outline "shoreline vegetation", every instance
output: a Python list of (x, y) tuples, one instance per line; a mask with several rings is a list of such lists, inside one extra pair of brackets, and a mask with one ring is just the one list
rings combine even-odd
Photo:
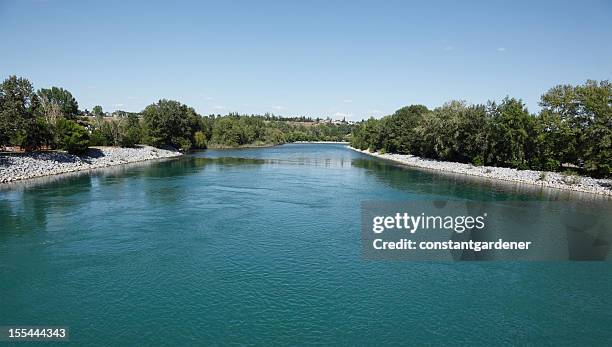
[(480, 177), (486, 179), (498, 180), (524, 184), (536, 185), (541, 187), (575, 191), (584, 193), (588, 193), (608, 196), (612, 196), (612, 179), (598, 179), (585, 176), (571, 175), (555, 172), (528, 170), (520, 170), (512, 168), (508, 168), (487, 166), (475, 166), (471, 164), (462, 163), (420, 158), (412, 155), (372, 152), (348, 146), (352, 150), (368, 155), (379, 158), (410, 167), (456, 174)]
[(612, 178), (612, 84), (609, 80), (601, 81), (588, 80), (584, 85), (560, 85), (552, 88), (542, 96), (540, 101), (541, 111), (530, 114), (522, 100), (507, 96), (500, 102), (490, 101), (486, 104), (469, 104), (464, 101), (454, 100), (432, 110), (423, 105), (413, 105), (401, 108), (394, 113), (379, 119), (371, 118), (356, 125), (350, 139), (351, 146), (358, 149), (383, 154), (407, 155), (444, 162), (470, 164), (474, 166), (504, 169), (517, 169), (522, 171), (557, 172), (565, 176), (587, 176), (595, 178)]
[(152, 159), (172, 157), (198, 149), (260, 148), (299, 141), (348, 141), (353, 125), (345, 120), (341, 121), (318, 117), (280, 117), (272, 114), (256, 115), (242, 115), (235, 113), (202, 116), (189, 106), (173, 100), (162, 99), (137, 113), (124, 111), (104, 112), (101, 106), (95, 106), (90, 110), (80, 110), (78, 103), (69, 91), (59, 87), (43, 88), (36, 91), (27, 79), (9, 75), (0, 85), (0, 182), (11, 182), (17, 180)]
[[(145, 160), (177, 156), (195, 149), (261, 148), (287, 143), (341, 143), (365, 153), (413, 166), (478, 176), (609, 195), (612, 175), (612, 84), (608, 81), (587, 81), (583, 86), (560, 85), (551, 89), (541, 97), (541, 110), (536, 114), (529, 113), (522, 100), (506, 97), (499, 103), (489, 101), (486, 105), (470, 105), (463, 101), (451, 101), (432, 110), (422, 105), (406, 106), (380, 119), (371, 118), (357, 123), (337, 120), (305, 117), (279, 117), (271, 114), (257, 115), (242, 115), (236, 114), (200, 116), (193, 108), (177, 101), (162, 99), (138, 113), (119, 111), (105, 113), (100, 105), (90, 111), (79, 109), (77, 101), (68, 90), (56, 87), (35, 91), (27, 79), (10, 76), (0, 84), (0, 151), (11, 152), (7, 155), (0, 153), (0, 182), (8, 182), (21, 179)], [(51, 165), (41, 164), (46, 159)]]
[(124, 111), (104, 112), (101, 106), (94, 106), (91, 111), (79, 109), (78, 103), (69, 91), (59, 87), (43, 88), (36, 91), (28, 79), (10, 76), (0, 84), (0, 150), (11, 152), (27, 152), (40, 149), (64, 150), (72, 154), (84, 154), (90, 146), (134, 147), (138, 143), (160, 148), (174, 148), (187, 153), (190, 149), (261, 147), (299, 141), (347, 141), (354, 124), (345, 120), (333, 120), (329, 117), (282, 117), (267, 113), (262, 115), (230, 113), (226, 115), (214, 114), (203, 116), (197, 113), (194, 108), (173, 100), (162, 99), (145, 107), (141, 112), (128, 112)]

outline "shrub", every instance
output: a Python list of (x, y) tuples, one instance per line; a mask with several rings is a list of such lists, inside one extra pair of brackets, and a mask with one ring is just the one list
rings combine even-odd
[(81, 154), (87, 151), (89, 143), (89, 135), (86, 129), (73, 121), (64, 119), (60, 119), (57, 126), (58, 128), (59, 137), (61, 148), (73, 154)]
[(182, 137), (180, 138), (179, 138), (177, 142), (178, 142), (180, 146), (180, 150), (183, 152), (188, 152), (191, 148), (191, 142), (189, 139)]
[(474, 157), (472, 161), (472, 164), (476, 166), (483, 166), (484, 164), (484, 160), (482, 155), (478, 155)]
[(97, 129), (91, 132), (90, 137), (90, 145), (95, 146), (107, 146), (108, 144), (106, 137), (104, 135), (101, 130)]
[(201, 131), (197, 131), (194, 135), (194, 144), (196, 148), (200, 148), (203, 149), (207, 148), (207, 144), (206, 135)]
[(123, 130), (119, 140), (119, 145), (122, 147), (133, 147), (137, 144), (140, 139), (140, 132), (138, 128), (133, 127), (129, 127), (125, 129), (123, 129)]

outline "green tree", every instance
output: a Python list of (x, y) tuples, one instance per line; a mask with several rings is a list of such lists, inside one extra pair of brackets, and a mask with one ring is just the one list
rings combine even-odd
[(542, 110), (538, 116), (534, 120), (535, 125), (534, 153), (531, 159), (531, 168), (550, 171), (559, 171), (562, 163), (576, 163), (577, 145), (577, 134), (571, 126), (569, 122), (563, 120), (560, 115), (549, 110)]
[(377, 151), (382, 148), (383, 140), (382, 142), (381, 121), (373, 118), (361, 122), (353, 129), (350, 141), (351, 146), (363, 150)]
[(241, 130), (236, 118), (234, 117), (222, 117), (215, 120), (212, 131), (211, 143), (234, 147), (244, 144), (243, 140), (244, 138), (243, 131)]
[(35, 111), (38, 106), (38, 101), (33, 91), (33, 87), (27, 79), (14, 76), (9, 76), (0, 86), (0, 145), (13, 145), (25, 147), (34, 143), (38, 143), (39, 140), (27, 134), (38, 129)]
[(488, 162), (494, 165), (514, 167), (522, 169), (527, 169), (534, 153), (534, 144), (533, 139), (535, 132), (535, 125), (534, 118), (529, 113), (521, 100), (507, 97), (498, 105), (492, 102), (489, 107), (491, 114), (491, 130), (489, 140), (489, 153)]
[(583, 85), (576, 86), (566, 85), (555, 86), (542, 96), (540, 104), (542, 108), (541, 117), (552, 119), (553, 123), (558, 125), (560, 138), (559, 148), (554, 149), (563, 154), (560, 160), (564, 163), (571, 163), (582, 167), (592, 175), (601, 176), (612, 176), (612, 84), (606, 80), (600, 82), (589, 80)]
[(67, 119), (73, 120), (77, 117), (79, 113), (78, 108), (78, 104), (76, 100), (69, 91), (62, 88), (54, 87), (46, 89), (44, 88), (39, 90), (37, 94), (43, 105), (57, 105), (62, 116)]
[(163, 99), (157, 103), (147, 106), (143, 112), (142, 112), (148, 141), (155, 146), (170, 146), (187, 150), (192, 146), (192, 132), (199, 122), (200, 116), (196, 113), (194, 109), (175, 101)]
[(138, 117), (135, 115), (131, 114), (126, 117), (120, 120), (118, 126), (118, 138), (116, 142), (119, 145), (123, 147), (133, 147), (140, 142), (141, 138), (141, 129)]
[(102, 106), (98, 105), (97, 105), (92, 108), (92, 114), (97, 117), (99, 116), (103, 116), (103, 110)]
[(430, 111), (424, 105), (411, 105), (398, 110), (392, 115), (388, 117), (382, 129), (383, 135), (386, 139), (384, 147), (387, 152), (401, 153), (406, 154), (414, 154), (420, 146), (418, 136), (416, 136), (416, 129), (423, 119), (423, 115)]
[(70, 153), (77, 154), (82, 154), (86, 152), (89, 144), (89, 135), (86, 129), (75, 122), (71, 120), (64, 119), (60, 119), (57, 124), (61, 147)]
[(285, 142), (285, 136), (283, 132), (280, 129), (276, 128), (266, 128), (265, 130), (265, 134), (264, 138), (266, 143), (276, 144), (280, 144)]
[(194, 136), (194, 146), (197, 148), (203, 149), (207, 148), (207, 141), (205, 133), (202, 131), (197, 131)]

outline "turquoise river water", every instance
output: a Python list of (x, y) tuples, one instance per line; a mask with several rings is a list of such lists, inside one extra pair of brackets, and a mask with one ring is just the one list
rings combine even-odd
[(367, 200), (468, 199), (482, 201), (509, 200), (587, 200), (595, 197), (564, 192), (486, 182), (405, 168), (352, 151), (341, 145), (290, 144), (270, 148), (202, 151), (179, 159), (138, 164), (74, 175), (53, 177), (4, 186), (0, 192), (0, 325), (58, 325), (70, 327), (70, 343), (78, 345), (224, 345), (228, 344), (283, 345), (380, 345), (501, 344), (612, 345), (612, 268), (609, 262), (447, 262), (366, 260), (362, 256), (360, 238), (360, 202)]

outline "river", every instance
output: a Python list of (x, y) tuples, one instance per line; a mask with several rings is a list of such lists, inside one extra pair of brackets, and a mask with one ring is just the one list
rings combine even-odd
[(494, 183), (406, 168), (350, 150), (339, 144), (290, 144), (270, 148), (202, 151), (181, 158), (30, 181), (6, 186), (0, 191), (0, 325), (69, 325), (71, 343), (82, 345), (344, 344), (349, 345), (412, 344), (526, 344), (599, 345), (612, 344), (612, 268), (609, 262), (448, 262), (367, 260), (362, 257), (360, 235), (360, 202), (368, 200), (402, 201), (423, 199), (496, 201), (501, 200), (588, 200), (592, 198), (581, 194)]

